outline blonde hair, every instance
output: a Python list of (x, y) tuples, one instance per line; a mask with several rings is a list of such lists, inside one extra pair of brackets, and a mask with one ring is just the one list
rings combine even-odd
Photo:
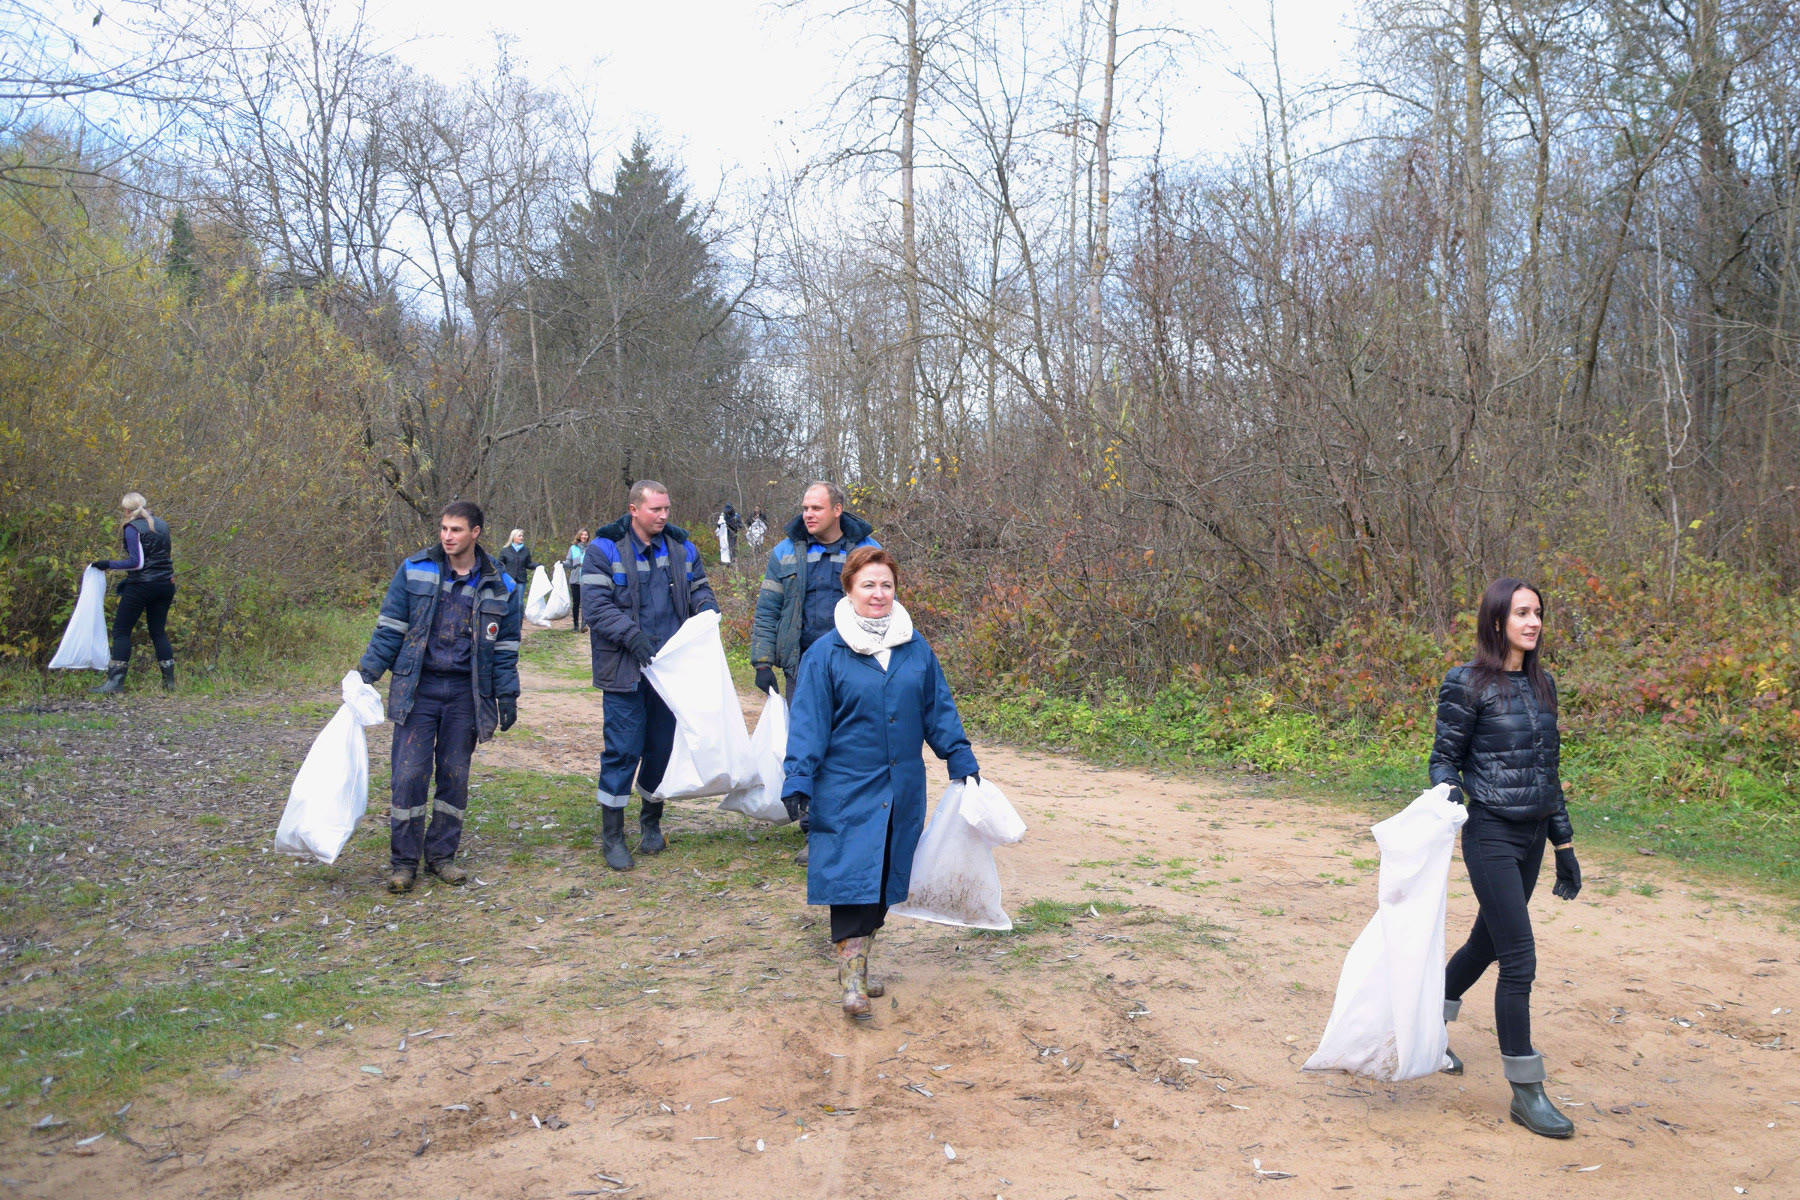
[(134, 491), (126, 493), (121, 499), (120, 506), (121, 510), (126, 513), (127, 523), (140, 517), (148, 519), (152, 516), (147, 506), (147, 502), (142, 494)]

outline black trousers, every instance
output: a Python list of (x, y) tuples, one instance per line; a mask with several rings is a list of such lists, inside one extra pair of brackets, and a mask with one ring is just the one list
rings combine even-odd
[[(856, 904), (831, 904), (830, 909), (831, 939), (835, 944), (849, 938), (870, 936), (884, 925), (889, 906), (884, 900), (872, 903)], [(884, 838), (884, 852), (880, 883), (880, 896), (886, 896), (892, 854)], [(891, 815), (887, 836), (891, 838)]]
[(1452, 955), (1445, 970), (1445, 998), (1457, 1000), (1497, 959), (1500, 971), (1495, 994), (1496, 1028), (1501, 1054), (1516, 1057), (1532, 1055), (1529, 1001), (1536, 970), (1535, 943), (1527, 906), (1540, 871), (1547, 840), (1547, 820), (1511, 821), (1493, 814), (1477, 803), (1471, 803), (1462, 834), (1463, 857), (1480, 910), (1467, 942)]
[(140, 582), (127, 579), (118, 589), (119, 598), (111, 631), (111, 659), (125, 663), (131, 658), (131, 637), (140, 616), (145, 617), (158, 662), (168, 662), (174, 658), (172, 647), (166, 633), (167, 616), (176, 592), (176, 586), (172, 581), (156, 582)]
[[(580, 585), (575, 574), (569, 574), (567, 585), (571, 606), (572, 629), (578, 630), (582, 627), (580, 593)], [(578, 566), (575, 571), (580, 571)]]

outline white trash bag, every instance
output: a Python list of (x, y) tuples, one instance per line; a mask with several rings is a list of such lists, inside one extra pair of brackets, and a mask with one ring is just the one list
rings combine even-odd
[(895, 914), (943, 924), (1005, 931), (1013, 926), (1002, 906), (1001, 886), (992, 848), (1021, 840), (1027, 827), (1000, 790), (985, 778), (974, 786), (953, 781), (940, 799), (921, 838), (914, 859), (907, 901), (891, 910)]
[(569, 616), (571, 609), (567, 577), (564, 564), (560, 561), (555, 564), (548, 597), (543, 613), (543, 623), (547, 624)]
[(1468, 810), (1448, 799), (1449, 784), (1441, 784), (1422, 794), (1403, 810), (1371, 828), (1380, 849), (1379, 908), (1351, 948), (1343, 966), (1331, 1014), (1317, 1050), (1304, 1065), (1303, 1070), (1339, 1070), (1389, 1083), (1428, 1076), (1446, 1066), (1447, 1033), (1443, 1014), (1444, 947), (1449, 865), (1453, 846)]
[(525, 619), (539, 626), (548, 627), (550, 623), (547, 613), (551, 595), (551, 583), (542, 565), (534, 568), (530, 582), (524, 612)]
[(84, 569), (77, 601), (56, 653), (48, 665), (48, 669), (81, 669), (106, 670), (110, 659), (110, 648), (105, 617), (106, 572), (90, 566)]
[(720, 796), (746, 788), (758, 780), (758, 768), (751, 755), (750, 740), (720, 638), (720, 615), (709, 610), (689, 618), (643, 671), (677, 719), (670, 762), (652, 800), (689, 799)]
[(729, 527), (722, 514), (718, 519), (715, 528), (721, 565), (730, 565), (732, 561), (729, 532)]
[(788, 706), (779, 693), (770, 693), (766, 700), (756, 728), (750, 739), (750, 755), (756, 774), (754, 781), (744, 788), (728, 793), (718, 806), (721, 810), (741, 813), (754, 819), (779, 825), (789, 822), (789, 818), (781, 797), (785, 781), (785, 758), (790, 725)]
[(352, 670), (342, 679), (342, 705), (314, 741), (290, 789), (289, 799), (276, 833), (275, 848), (278, 852), (310, 856), (327, 864), (334, 862), (365, 812), (369, 787), (369, 757), (365, 727), (385, 720), (383, 702), (375, 688), (363, 682), (359, 671)]

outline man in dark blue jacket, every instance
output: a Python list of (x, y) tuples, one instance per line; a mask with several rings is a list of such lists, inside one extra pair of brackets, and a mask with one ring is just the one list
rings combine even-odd
[[(850, 552), (862, 546), (878, 547), (869, 522), (845, 510), (847, 497), (839, 484), (821, 481), (810, 484), (803, 494), (800, 514), (788, 525), (787, 536), (772, 549), (754, 613), (751, 652), (757, 687), (767, 694), (776, 689), (774, 668), (779, 665), (786, 679), (788, 700), (792, 703), (802, 655), (816, 641), (833, 630), (836, 604), (843, 595), (841, 574)], [(800, 820), (803, 841), (794, 861), (808, 863), (810, 812)]]
[[(462, 835), (474, 746), (513, 725), (520, 686), (516, 663), (521, 637), (523, 591), (478, 544), (483, 511), (471, 501), (455, 501), (440, 513), (439, 544), (406, 557), (390, 582), (375, 629), (358, 669), (369, 684), (393, 670), (386, 715), (393, 721), (389, 891), (398, 894), (412, 890), (420, 864), (448, 884), (461, 885), (468, 872), (453, 861)], [(436, 800), (427, 804), (435, 766)]]
[(582, 615), (590, 630), (593, 686), (603, 690), (603, 754), (597, 792), (602, 818), (602, 848), (609, 868), (628, 871), (635, 865), (625, 840), (624, 819), (634, 777), (641, 799), (639, 852), (654, 855), (667, 847), (660, 826), (664, 803), (650, 799), (660, 785), (672, 750), (676, 719), (641, 671), (692, 614), (718, 608), (697, 549), (684, 529), (669, 524), (671, 505), (667, 486), (653, 480), (639, 480), (628, 491), (628, 514), (602, 529), (588, 542), (580, 579)]

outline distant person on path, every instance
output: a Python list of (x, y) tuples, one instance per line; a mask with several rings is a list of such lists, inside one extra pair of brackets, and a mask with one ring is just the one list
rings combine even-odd
[[(786, 677), (788, 702), (794, 702), (796, 681), (804, 651), (835, 628), (836, 605), (843, 595), (842, 572), (851, 552), (861, 547), (878, 548), (868, 521), (845, 511), (846, 496), (839, 484), (821, 481), (810, 484), (803, 494), (800, 514), (789, 524), (787, 536), (772, 549), (755, 608), (751, 645), (756, 686), (766, 694), (777, 689), (774, 667), (779, 666)], [(808, 860), (809, 842), (804, 839), (794, 861), (804, 864)], [(809, 831), (809, 819), (801, 818), (803, 840)]]
[[(1440, 688), (1430, 782), (1452, 784), (1451, 799), (1467, 804), (1468, 814), (1461, 849), (1480, 912), (1466, 943), (1451, 956), (1445, 972), (1446, 1021), (1456, 1020), (1464, 994), (1497, 959), (1500, 974), (1495, 993), (1496, 1025), (1504, 1076), (1512, 1086), (1511, 1118), (1533, 1132), (1558, 1139), (1573, 1136), (1574, 1124), (1545, 1096), (1545, 1064), (1532, 1043), (1529, 1001), (1536, 970), (1535, 942), (1527, 905), (1537, 881), (1547, 841), (1555, 847), (1555, 896), (1572, 901), (1581, 888), (1581, 874), (1572, 843), (1573, 833), (1559, 776), (1556, 682), (1539, 664), (1544, 605), (1538, 588), (1522, 580), (1504, 577), (1488, 586), (1479, 603), (1476, 660), (1449, 670)], [(1462, 1074), (1462, 1062), (1452, 1053), (1447, 1073)]]
[(577, 532), (565, 558), (565, 568), (571, 608), (572, 630), (579, 631), (583, 627), (581, 611), (580, 588), (580, 576), (590, 535), (588, 529), (582, 529)]
[(498, 565), (517, 583), (529, 589), (531, 571), (538, 565), (525, 541), (524, 530), (512, 529), (508, 542), (497, 555)]
[(767, 534), (767, 522), (761, 509), (758, 505), (754, 510), (752, 517), (746, 528), (746, 541), (748, 546), (752, 551), (759, 550)]
[[(448, 884), (462, 885), (469, 876), (454, 860), (464, 828), (471, 758), (475, 745), (514, 725), (520, 685), (517, 669), (524, 592), (478, 544), (484, 513), (471, 501), (455, 501), (441, 510), (438, 545), (415, 552), (401, 563), (387, 589), (374, 632), (358, 666), (364, 680), (372, 684), (392, 669), (387, 712), (392, 723), (389, 892), (402, 895), (413, 888), (420, 864)], [(436, 798), (428, 796), (435, 770)]]
[(719, 520), (725, 532), (726, 549), (731, 560), (735, 561), (738, 555), (738, 538), (743, 528), (743, 521), (731, 503), (725, 503)]
[(834, 628), (809, 649), (801, 662), (786, 757), (783, 799), (791, 819), (810, 812), (813, 853), (808, 868), (808, 904), (830, 906), (830, 936), (837, 955), (842, 1007), (847, 1016), (864, 1021), (872, 1015), (868, 998), (882, 996), (886, 988), (868, 977), (868, 957), (874, 934), (883, 925), (889, 906), (907, 899), (913, 860), (925, 821), (927, 800), (923, 745), (947, 761), (951, 778), (978, 780), (979, 769), (937, 657), (896, 599), (898, 561), (885, 549), (869, 546), (855, 549), (842, 572), (844, 594), (835, 607)]
[(121, 498), (123, 558), (116, 560), (96, 560), (89, 565), (103, 571), (124, 570), (127, 576), (118, 589), (118, 602), (111, 630), (111, 652), (105, 680), (90, 691), (108, 694), (122, 692), (129, 667), (132, 634), (140, 616), (145, 617), (166, 692), (175, 688), (175, 666), (172, 645), (166, 633), (167, 616), (176, 592), (172, 560), (172, 540), (166, 522), (150, 513), (143, 495), (130, 491)]
[(659, 788), (673, 745), (676, 719), (641, 671), (684, 622), (700, 610), (719, 611), (699, 553), (686, 531), (669, 523), (671, 504), (667, 486), (654, 480), (639, 480), (628, 490), (628, 514), (601, 529), (587, 546), (581, 577), (583, 616), (590, 630), (593, 686), (603, 690), (603, 753), (597, 791), (602, 818), (602, 848), (609, 868), (629, 871), (635, 864), (625, 840), (624, 817), (635, 777), (641, 800), (639, 853), (657, 854), (667, 847), (660, 825), (664, 804), (649, 798)]

